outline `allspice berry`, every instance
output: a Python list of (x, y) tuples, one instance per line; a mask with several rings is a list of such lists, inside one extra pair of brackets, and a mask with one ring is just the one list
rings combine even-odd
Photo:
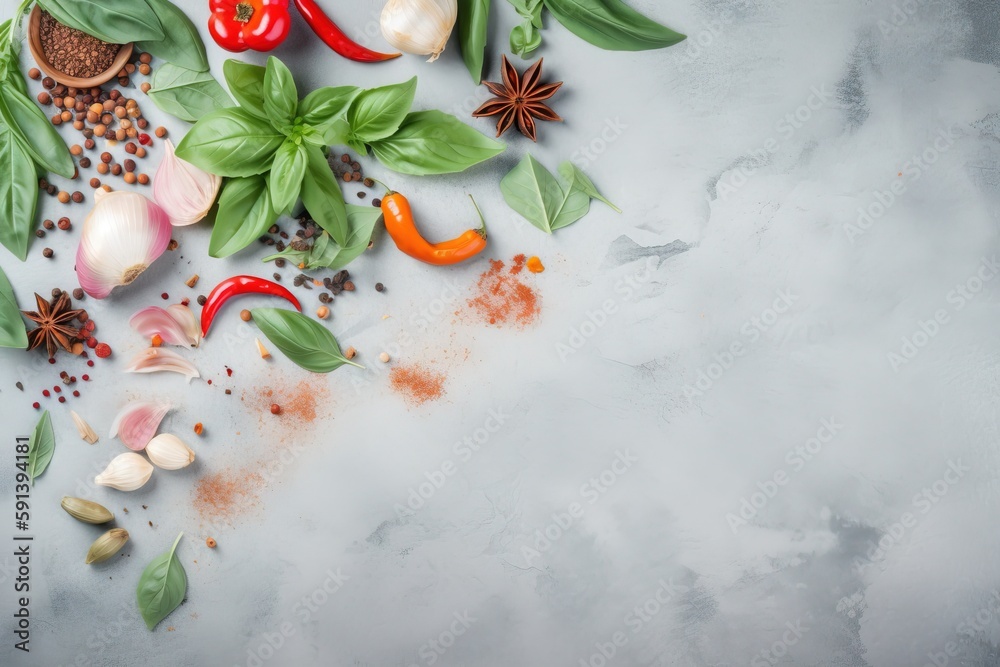
[(244, 322), (248, 322), (252, 319), (252, 315), (250, 311), (246, 309), (242, 309), (240, 313), (240, 317)]

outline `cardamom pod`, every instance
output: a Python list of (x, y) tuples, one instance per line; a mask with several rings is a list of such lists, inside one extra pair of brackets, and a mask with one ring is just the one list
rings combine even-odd
[(87, 500), (71, 497), (63, 497), (61, 504), (62, 508), (73, 517), (81, 521), (92, 524), (102, 524), (114, 520), (114, 514), (100, 504)]
[(89, 549), (85, 562), (85, 564), (99, 563), (107, 560), (119, 552), (129, 539), (129, 534), (127, 530), (119, 528), (115, 528), (108, 531), (96, 539)]

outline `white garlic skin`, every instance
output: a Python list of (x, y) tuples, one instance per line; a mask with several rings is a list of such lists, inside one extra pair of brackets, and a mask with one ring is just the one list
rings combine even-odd
[(434, 62), (444, 50), (457, 20), (457, 0), (389, 0), (382, 11), (380, 23), (383, 36), (394, 47), (404, 52), (417, 55), (430, 55), (428, 62)]
[(145, 451), (150, 460), (157, 467), (168, 470), (178, 470), (191, 464), (195, 459), (195, 453), (182, 441), (175, 435), (165, 433), (155, 436), (147, 445)]

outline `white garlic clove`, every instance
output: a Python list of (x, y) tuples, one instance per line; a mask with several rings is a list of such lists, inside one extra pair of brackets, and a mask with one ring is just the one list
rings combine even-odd
[(186, 376), (189, 383), (191, 379), (200, 377), (200, 373), (192, 363), (175, 352), (169, 349), (149, 347), (143, 350), (130, 361), (125, 370), (132, 373), (175, 372)]
[(383, 10), (380, 20), (381, 29), (384, 37), (392, 46), (407, 53), (419, 55), (430, 55), (428, 62), (436, 60), (445, 48), (457, 20), (457, 0), (389, 0)]
[(177, 436), (165, 433), (157, 436), (148, 443), (145, 450), (151, 462), (158, 467), (167, 470), (175, 470), (183, 468), (191, 464), (195, 459), (195, 453), (182, 441)]
[(154, 467), (142, 456), (133, 452), (128, 452), (119, 455), (112, 460), (104, 471), (95, 478), (95, 483), (100, 485), (107, 486), (123, 491), (131, 491), (141, 488), (151, 477)]
[(164, 141), (165, 152), (153, 180), (153, 192), (156, 203), (167, 212), (171, 224), (175, 226), (183, 226), (197, 223), (205, 217), (215, 201), (222, 182), (222, 178), (204, 171), (192, 164), (176, 156), (172, 142), (168, 139)]

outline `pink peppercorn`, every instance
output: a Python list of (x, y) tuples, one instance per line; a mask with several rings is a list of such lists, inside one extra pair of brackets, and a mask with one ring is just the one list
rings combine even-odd
[(96, 347), (98, 343), (97, 339), (94, 337), (92, 337), (87, 339), (87, 346), (92, 349)]
[(75, 397), (79, 397), (80, 396), (80, 392), (78, 390), (74, 390), (73, 392), (73, 396)]
[(64, 396), (60, 396), (58, 400), (59, 400), (60, 403), (65, 403), (66, 399)]
[(56, 386), (53, 386), (53, 391), (56, 393), (61, 393), (61, 386), (60, 388), (57, 384)]
[(81, 376), (83, 381), (89, 381), (90, 379), (89, 375), (87, 374), (85, 374)]
[(51, 393), (47, 389), (42, 391), (42, 395), (45, 397), (50, 397), (51, 395)]
[(38, 402), (34, 402), (32, 405), (35, 410), (36, 408), (36, 410), (40, 408), (40, 403)]
[(48, 361), (49, 361), (50, 364), (55, 364), (56, 362), (55, 358), (51, 358), (51, 356)]
[(138, 140), (141, 145), (146, 146), (151, 144), (152, 140), (149, 135), (145, 133), (138, 134)]
[(87, 366), (89, 367), (93, 367), (94, 365), (94, 361), (92, 360), (88, 360), (87, 362)]

